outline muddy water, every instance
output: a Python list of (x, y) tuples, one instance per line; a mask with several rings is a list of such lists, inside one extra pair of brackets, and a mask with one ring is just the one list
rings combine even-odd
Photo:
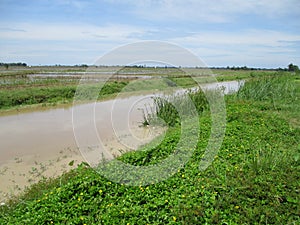
[[(30, 155), (43, 155), (43, 157), (49, 157), (52, 155), (65, 149), (76, 149), (76, 144), (73, 132), (72, 117), (72, 108), (65, 108), (51, 109), (47, 111), (21, 113), (14, 115), (0, 117), (1, 128), (0, 133), (1, 142), (0, 151), (1, 156), (0, 161), (0, 165), (2, 165), (8, 160)], [(115, 123), (121, 123), (120, 119), (124, 119), (124, 112), (129, 110), (128, 106), (145, 97), (141, 95), (119, 100), (111, 100), (102, 102), (78, 105), (73, 107), (83, 112), (83, 118), (85, 117), (84, 112), (90, 108), (90, 106), (95, 107), (97, 118), (95, 118), (96, 124), (98, 126), (98, 131), (103, 140), (108, 140), (113, 137), (113, 132), (111, 125), (111, 120), (115, 118), (117, 122)], [(138, 128), (143, 129), (139, 126), (142, 119), (142, 112), (137, 109), (132, 111), (130, 115), (130, 121), (131, 129)], [(112, 112), (111, 111), (114, 104), (118, 104), (117, 109)], [(112, 113), (114, 118), (111, 119)], [(120, 129), (125, 129), (122, 126)]]
[(205, 89), (210, 90), (220, 89), (222, 90), (224, 94), (228, 94), (232, 93), (237, 92), (244, 83), (245, 81), (243, 80), (239, 80), (241, 81), (227, 81), (223, 82), (209, 83), (201, 85), (201, 87), (204, 91)]
[[(77, 147), (78, 142), (89, 140), (89, 136), (96, 135), (90, 132), (95, 131), (99, 141), (106, 153), (113, 157), (118, 155), (122, 152), (136, 149), (140, 146), (150, 141), (154, 138), (164, 133), (164, 129), (153, 127), (140, 127), (143, 117), (143, 108), (152, 102), (153, 93), (146, 94), (137, 94), (134, 96), (124, 96), (111, 100), (101, 102), (78, 105), (61, 108), (51, 109), (44, 111), (34, 111), (23, 113), (19, 113), (0, 117), (0, 195), (0, 202), (5, 200), (9, 194), (16, 194), (26, 186), (37, 181), (43, 176), (47, 177), (61, 174), (62, 172), (74, 167), (80, 162), (85, 161)], [(224, 94), (238, 90), (241, 83), (234, 81), (217, 83), (215, 84), (206, 84), (201, 87), (204, 89), (213, 89), (224, 86)], [(76, 121), (72, 121), (72, 110), (81, 112), (82, 118), (77, 117)], [(73, 130), (75, 122), (76, 127), (81, 129), (80, 135), (75, 138)], [(92, 107), (94, 111), (93, 118), (84, 119)], [(93, 120), (94, 127), (94, 131), (88, 125), (88, 120)], [(67, 165), (74, 160), (74, 164)]]
[[(93, 119), (97, 134), (101, 140), (104, 150), (114, 157), (125, 151), (134, 150), (161, 134), (163, 130), (152, 127), (141, 127), (141, 123), (143, 118), (143, 113), (140, 109), (145, 104), (150, 101), (151, 94), (147, 94), (115, 99), (101, 102), (78, 105), (72, 107), (52, 109), (45, 111), (35, 111), (0, 117), (0, 138), (1, 142), (0, 149), (0, 199), (5, 198), (8, 193), (17, 193), (19, 189), (22, 190), (24, 186), (37, 181), (42, 175), (47, 177), (61, 174), (62, 172), (75, 166), (80, 162), (85, 161), (77, 147), (73, 131), (72, 110), (79, 110), (82, 114), (82, 118), (75, 122), (79, 127), (81, 131), (80, 139), (90, 138), (92, 129), (86, 123), (86, 113), (92, 106), (95, 111), (95, 116), (87, 119)], [(67, 164), (74, 160), (74, 165), (71, 167)], [(91, 148), (93, 147), (93, 143), (89, 143)]]

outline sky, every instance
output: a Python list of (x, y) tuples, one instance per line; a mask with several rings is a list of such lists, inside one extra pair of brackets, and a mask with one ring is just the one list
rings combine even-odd
[(12, 0), (0, 0), (0, 62), (24, 62), (30, 65), (56, 65), (94, 64), (98, 58), (118, 47), (131, 43), (151, 40), (162, 41), (174, 44), (186, 49), (194, 54), (209, 67), (241, 66), (267, 68), (286, 68), (289, 63), (300, 65), (300, 0), (294, 0), (144, 0), (139, 1), (127, 0), (31, 0), (24, 1)]

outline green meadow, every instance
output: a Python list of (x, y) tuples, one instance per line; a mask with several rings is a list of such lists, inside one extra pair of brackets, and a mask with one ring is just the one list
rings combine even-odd
[[(13, 197), (5, 204), (0, 207), (0, 224), (160, 224), (292, 224), (300, 224), (300, 204), (299, 200), (300, 184), (300, 74), (286, 72), (232, 71), (231, 75), (226, 72), (217, 76), (218, 80), (247, 79), (243, 87), (236, 93), (225, 96), (226, 110), (226, 130), (223, 142), (211, 165), (204, 171), (198, 170), (211, 132), (212, 125), (210, 108), (205, 96), (201, 91), (187, 93), (195, 104), (199, 119), (199, 130), (190, 129), (188, 135), (198, 135), (197, 147), (192, 150), (190, 159), (166, 180), (156, 183), (145, 185), (130, 186), (125, 183), (115, 183), (102, 176), (93, 168), (84, 163), (59, 177), (45, 179), (27, 188), (23, 194)], [(173, 106), (158, 99), (154, 116), (145, 114), (144, 126), (149, 124), (156, 116), (167, 121), (168, 129), (162, 142), (154, 147), (151, 143), (136, 151), (122, 154), (117, 160), (136, 166), (148, 166), (157, 164), (173, 153), (181, 135), (181, 121)], [(1, 109), (8, 109), (14, 106), (67, 101), (74, 97), (75, 84), (57, 86), (50, 83), (46, 87), (24, 86), (20, 88), (1, 88), (0, 93)], [(102, 94), (107, 95), (119, 92), (130, 81), (109, 81)], [(192, 86), (192, 81), (186, 77), (174, 76), (172, 81), (177, 85)]]

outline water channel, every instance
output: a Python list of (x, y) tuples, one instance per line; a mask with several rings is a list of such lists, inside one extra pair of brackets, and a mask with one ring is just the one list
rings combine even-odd
[[(93, 105), (96, 117), (94, 118), (96, 129), (104, 147), (109, 150), (110, 154), (114, 157), (125, 151), (137, 149), (139, 146), (149, 142), (154, 138), (164, 133), (164, 129), (157, 127), (145, 127), (140, 125), (143, 120), (143, 112), (142, 108), (151, 103), (152, 99), (158, 93), (148, 93), (136, 94), (114, 99), (91, 103), (53, 108), (34, 109), (23, 112), (17, 112), (10, 115), (6, 115), (0, 116), (0, 138), (1, 142), (0, 149), (0, 202), (4, 200), (10, 193), (16, 193), (21, 190), (26, 186), (37, 181), (43, 176), (47, 177), (52, 176), (56, 176), (67, 170), (71, 169), (84, 160), (77, 147), (76, 141), (74, 136), (72, 118), (72, 111), (78, 107), (82, 113)], [(237, 91), (244, 82), (239, 81), (229, 81), (202, 85), (204, 89), (214, 89), (222, 87), (224, 94)], [(83, 138), (88, 138), (90, 134), (89, 130), (84, 123), (76, 125), (81, 126), (84, 132), (82, 132)]]

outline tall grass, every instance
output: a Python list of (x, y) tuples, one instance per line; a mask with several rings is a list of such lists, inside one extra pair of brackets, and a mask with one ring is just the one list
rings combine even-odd
[[(291, 75), (278, 73), (272, 76), (268, 76), (246, 81), (244, 85), (236, 94), (237, 99), (245, 100), (259, 108), (270, 110), (270, 114), (273, 110), (282, 111), (282, 114), (286, 115), (286, 110), (291, 112), (297, 110), (297, 101), (299, 100), (299, 96), (296, 83), (295, 80), (295, 75)], [(255, 146), (253, 149), (252, 155), (251, 168), (257, 173), (274, 169), (276, 167), (283, 166), (283, 164), (291, 162), (294, 155), (298, 155), (297, 151), (289, 151), (289, 152), (275, 148)], [(295, 111), (295, 118), (300, 114)], [(265, 122), (261, 121), (261, 127), (263, 127)], [(289, 130), (285, 131), (288, 135)]]
[(193, 91), (189, 90), (182, 94), (167, 95), (160, 97), (154, 97), (153, 100), (154, 102), (153, 107), (150, 107), (144, 111), (144, 118), (143, 125), (155, 124), (162, 120), (169, 126), (174, 126), (179, 123), (183, 118), (200, 114), (206, 109), (208, 108), (208, 102), (206, 98), (205, 94), (200, 88), (199, 90)]
[(276, 109), (276, 103), (284, 101), (285, 102), (290, 102), (296, 99), (296, 89), (293, 77), (281, 74), (278, 74), (274, 76), (264, 77), (257, 79), (251, 80), (246, 82), (242, 88), (236, 93), (237, 98), (239, 99), (259, 101), (267, 101), (273, 104), (274, 109)]

